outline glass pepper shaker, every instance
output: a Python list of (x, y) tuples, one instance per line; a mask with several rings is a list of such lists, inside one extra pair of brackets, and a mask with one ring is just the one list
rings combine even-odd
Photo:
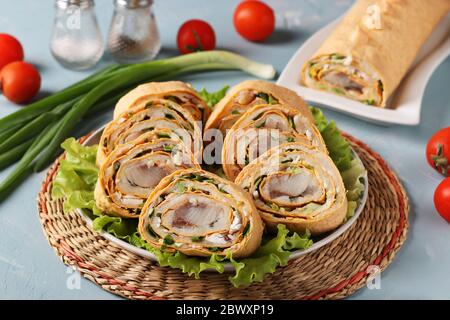
[(161, 48), (161, 44), (155, 18), (152, 12), (152, 8), (153, 0), (115, 0), (115, 12), (110, 26), (109, 33), (108, 47), (111, 54), (116, 61), (123, 63), (129, 63), (155, 59)]
[(104, 44), (94, 11), (94, 0), (56, 0), (55, 5), (56, 13), (50, 47), (52, 55), (65, 68), (78, 70), (87, 69), (95, 65), (101, 59), (104, 49)]

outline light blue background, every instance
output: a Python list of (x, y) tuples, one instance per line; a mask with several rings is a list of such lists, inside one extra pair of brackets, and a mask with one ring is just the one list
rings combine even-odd
[[(410, 229), (406, 243), (391, 266), (381, 275), (381, 290), (362, 289), (350, 299), (400, 299), (450, 298), (450, 226), (436, 212), (433, 205), (433, 192), (442, 177), (427, 165), (424, 155), (424, 151), (427, 140), (437, 129), (450, 125), (450, 59), (447, 59), (434, 74), (428, 86), (423, 102), (421, 125), (414, 127), (385, 127), (371, 124), (330, 111), (325, 111), (327, 116), (335, 119), (340, 128), (361, 139), (382, 155), (397, 173), (407, 190), (411, 200)], [(0, 298), (41, 299), (110, 299), (118, 298), (104, 291), (86, 279), (81, 279), (81, 289), (69, 290), (65, 284), (69, 276), (66, 267), (55, 254), (43, 234), (36, 209), (36, 198), (45, 172), (30, 177), (6, 202), (0, 204)], [(218, 47), (235, 51), (256, 60), (273, 64), (280, 72), (293, 53), (312, 33), (344, 12), (352, 2), (344, 0), (335, 1), (277, 0), (267, 1), (276, 9), (279, 32), (267, 42), (262, 44), (248, 43), (238, 36), (232, 25), (232, 12), (238, 0), (156, 0), (155, 9), (164, 49), (159, 57), (176, 54), (175, 43), (176, 31), (182, 22), (190, 18), (200, 18), (210, 21), (217, 33)], [(61, 68), (52, 57), (49, 50), (49, 42), (53, 20), (53, 0), (0, 0), (0, 32), (11, 33), (20, 39), (25, 49), (26, 60), (37, 65), (42, 73), (42, 92), (55, 92), (86, 76), (90, 72), (74, 72)], [(248, 78), (245, 74), (234, 72), (223, 72), (186, 78), (197, 88), (217, 89), (226, 84), (232, 85)], [(96, 0), (96, 12), (102, 32), (106, 36), (112, 13), (112, 0)], [(82, 125), (77, 135), (85, 133), (110, 119), (111, 114), (106, 114)], [(20, 108), (13, 105), (0, 96), (0, 117)], [(111, 62), (106, 55), (101, 64)], [(7, 173), (1, 172), (0, 179)]]

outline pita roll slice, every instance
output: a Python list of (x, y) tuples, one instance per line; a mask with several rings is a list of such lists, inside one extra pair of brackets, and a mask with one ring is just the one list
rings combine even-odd
[(201, 161), (203, 147), (202, 142), (201, 128), (189, 112), (176, 103), (169, 100), (153, 99), (144, 104), (134, 108), (130, 109), (119, 117), (108, 124), (105, 128), (100, 139), (97, 155), (97, 165), (100, 167), (108, 156), (118, 145), (130, 142), (137, 138), (142, 134), (157, 129), (166, 128), (171, 130), (178, 134), (182, 138), (184, 143), (189, 147), (198, 161)]
[(196, 121), (206, 121), (210, 114), (210, 110), (206, 103), (191, 86), (192, 85), (179, 81), (168, 81), (166, 82), (153, 82), (142, 84), (129, 92), (118, 101), (115, 107), (114, 114), (114, 119), (117, 119), (122, 113), (126, 112), (130, 109), (146, 103), (153, 99), (161, 99), (170, 100), (178, 104), (191, 113), (191, 114)]
[(326, 146), (319, 131), (316, 126), (305, 117), (296, 109), (277, 104), (278, 105), (257, 105), (248, 110), (233, 126), (229, 131), (225, 138), (222, 150), (222, 165), (224, 172), (229, 179), (233, 181), (242, 169), (249, 163), (268, 150), (284, 143), (297, 141), (314, 146), (327, 153)]
[(274, 230), (278, 224), (284, 224), (290, 231), (301, 232), (310, 231), (312, 235), (319, 235), (335, 229), (343, 223), (347, 212), (347, 204), (346, 192), (342, 178), (338, 170), (329, 156), (325, 153), (312, 146), (296, 142), (284, 144), (270, 150), (244, 168), (236, 179), (236, 183), (251, 195), (262, 218), (269, 229)]
[(195, 169), (188, 169), (175, 172), (161, 181), (149, 197), (142, 210), (139, 220), (139, 233), (151, 246), (170, 251), (178, 251), (191, 256), (209, 256), (213, 254), (226, 255), (231, 253), (234, 258), (242, 258), (250, 255), (260, 246), (264, 225), (249, 195), (233, 183), (207, 171)]
[(205, 125), (205, 132), (209, 129), (219, 129), (225, 136), (227, 129), (231, 129), (232, 126), (240, 117), (243, 114), (253, 106), (261, 104), (279, 104), (298, 109), (308, 120), (313, 121), (312, 115), (306, 103), (293, 91), (284, 87), (279, 86), (273, 83), (257, 80), (247, 80), (233, 87), (221, 101), (214, 107), (213, 111)]
[(107, 158), (100, 170), (94, 194), (97, 206), (104, 212), (109, 215), (131, 218), (138, 218), (145, 201), (160, 181), (166, 176), (178, 170), (189, 168), (200, 168), (193, 155), (180, 140), (172, 132), (172, 138), (160, 138), (160, 132), (165, 136), (171, 132), (163, 129), (151, 132), (130, 143), (118, 146)]

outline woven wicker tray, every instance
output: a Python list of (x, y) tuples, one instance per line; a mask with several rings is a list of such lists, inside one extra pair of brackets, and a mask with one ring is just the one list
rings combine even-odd
[(258, 283), (246, 288), (233, 288), (227, 279), (228, 275), (224, 274), (206, 273), (202, 274), (200, 279), (191, 278), (177, 270), (165, 267), (160, 267), (155, 263), (123, 249), (110, 242), (89, 228), (81, 216), (75, 212), (64, 212), (62, 201), (53, 200), (50, 193), (51, 185), (59, 166), (59, 159), (54, 163), (48, 173), (38, 197), (38, 211), (45, 235), (57, 254), (65, 264), (73, 266), (85, 277), (110, 292), (131, 299), (323, 299), (337, 299), (346, 297), (365, 285), (373, 267), (377, 266), (381, 272), (389, 265), (406, 239), (409, 208), (407, 194), (395, 175), (380, 156), (363, 143), (352, 137), (346, 136), (363, 161), (369, 175), (369, 195), (365, 208), (358, 219), (349, 230), (329, 244), (313, 252), (291, 261), (286, 267), (279, 268), (274, 274), (268, 275), (263, 283)]

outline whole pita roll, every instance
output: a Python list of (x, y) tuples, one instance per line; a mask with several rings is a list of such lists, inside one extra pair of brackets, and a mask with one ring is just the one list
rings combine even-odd
[(173, 101), (155, 98), (145, 103), (130, 109), (108, 124), (105, 128), (100, 139), (97, 155), (97, 165), (100, 167), (111, 152), (120, 144), (130, 142), (137, 138), (142, 134), (157, 129), (165, 128), (171, 130), (177, 134), (194, 154), (198, 162), (201, 161), (203, 148), (201, 130), (197, 122), (188, 111)]
[(304, 64), (301, 74), (301, 83), (308, 87), (344, 96), (374, 106), (385, 107), (388, 99), (393, 93), (411, 66), (418, 52), (434, 29), (450, 9), (450, 0), (445, 0), (359, 0), (351, 8), (333, 32), (325, 41), (314, 55)]
[(310, 231), (312, 235), (318, 235), (333, 230), (342, 224), (346, 216), (347, 206), (346, 191), (340, 173), (329, 156), (325, 153), (312, 146), (295, 142), (285, 144), (270, 150), (244, 168), (237, 177), (236, 183), (251, 195), (262, 218), (269, 229), (274, 230), (278, 224), (284, 224), (290, 231), (301, 232)]
[(138, 218), (145, 201), (162, 178), (178, 170), (189, 168), (200, 168), (193, 155), (184, 145), (181, 140), (173, 137), (165, 138), (171, 132), (163, 129), (154, 131), (146, 134), (128, 144), (118, 146), (108, 157), (100, 169), (94, 195), (97, 207), (109, 215), (131, 218)]
[(268, 150), (284, 143), (296, 141), (315, 146), (327, 154), (327, 149), (322, 137), (316, 126), (312, 123), (297, 109), (278, 104), (275, 105), (268, 104), (254, 106), (241, 116), (237, 122), (231, 128), (225, 138), (222, 149), (222, 165), (224, 173), (229, 179), (233, 181), (244, 167), (259, 156)]
[(231, 129), (232, 126), (247, 110), (256, 105), (263, 104), (279, 104), (298, 109), (302, 115), (311, 121), (313, 121), (312, 115), (306, 103), (293, 91), (277, 85), (273, 83), (257, 80), (247, 80), (231, 88), (224, 98), (215, 106), (204, 128), (205, 133), (209, 129), (219, 129), (225, 136), (227, 129)]
[(116, 119), (123, 113), (134, 107), (144, 104), (153, 99), (162, 99), (171, 100), (189, 111), (196, 121), (206, 121), (210, 114), (210, 110), (208, 106), (192, 87), (191, 85), (180, 81), (169, 81), (165, 82), (153, 82), (142, 84), (129, 92), (118, 101), (115, 107), (114, 114), (114, 119)]
[(234, 258), (242, 258), (250, 255), (260, 246), (264, 225), (249, 195), (243, 190), (233, 183), (207, 171), (195, 169), (188, 169), (175, 172), (161, 181), (146, 201), (139, 219), (139, 232), (142, 236), (151, 246), (170, 251), (179, 251), (187, 255), (196, 256), (210, 256), (214, 254), (224, 255), (231, 253)]

